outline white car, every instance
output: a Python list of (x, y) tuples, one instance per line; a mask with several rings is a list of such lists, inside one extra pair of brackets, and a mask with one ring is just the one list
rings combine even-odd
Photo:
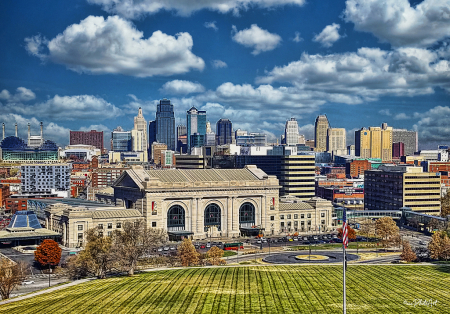
[(26, 280), (22, 282), (22, 285), (28, 285), (36, 283), (35, 282), (31, 280)]

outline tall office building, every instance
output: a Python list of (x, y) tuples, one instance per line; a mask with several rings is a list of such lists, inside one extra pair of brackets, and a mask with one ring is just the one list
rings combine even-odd
[(206, 111), (197, 110), (195, 107), (193, 107), (187, 111), (187, 142), (188, 152), (193, 147), (191, 144), (191, 136), (193, 136), (196, 132), (198, 135), (202, 135), (205, 136), (206, 132), (206, 123), (207, 125), (206, 116)]
[(156, 119), (156, 138), (157, 142), (166, 144), (168, 150), (175, 150), (175, 120), (173, 106), (169, 100), (164, 98), (157, 106)]
[(285, 128), (285, 135), (284, 139), (287, 146), (296, 146), (298, 143), (299, 135), (298, 124), (295, 118), (291, 118), (291, 119), (286, 121)]
[(325, 152), (327, 149), (327, 131), (330, 126), (327, 118), (326, 115), (320, 115), (316, 118), (315, 125), (315, 151), (321, 152)]
[(233, 142), (233, 138), (232, 133), (233, 133), (232, 128), (232, 122), (228, 119), (224, 119), (224, 118), (219, 120), (216, 124), (216, 144), (219, 145), (231, 144)]
[(356, 156), (360, 156), (362, 158), (379, 158), (383, 161), (388, 161), (392, 159), (392, 127), (388, 127), (384, 122), (381, 127), (369, 127), (369, 129), (365, 128), (355, 131), (355, 152)]
[(148, 137), (149, 141), (148, 142), (149, 150), (151, 153), (151, 147), (153, 143), (157, 141), (156, 134), (156, 122), (155, 120), (153, 121), (149, 121), (149, 130)]
[(404, 154), (407, 156), (414, 155), (414, 153), (418, 151), (418, 132), (414, 131), (409, 131), (405, 129), (393, 129), (392, 134), (392, 139), (393, 143), (400, 142), (404, 143)]
[(365, 191), (364, 202), (366, 210), (398, 210), (402, 207), (408, 207), (417, 212), (430, 215), (440, 215), (441, 205), (440, 201), (441, 189), (441, 179), (439, 173), (429, 172), (423, 172), (423, 168), (407, 165), (382, 165), (376, 170), (371, 170), (365, 171), (364, 184)]
[(77, 145), (79, 144), (95, 146), (97, 148), (101, 150), (103, 150), (104, 146), (103, 137), (103, 131), (100, 131), (92, 130), (90, 131), (70, 131), (70, 145)]
[(120, 126), (113, 130), (111, 134), (111, 143), (112, 143), (111, 147), (112, 151), (117, 152), (128, 152), (132, 151), (132, 135), (130, 131), (124, 131)]
[[(139, 149), (138, 150), (133, 148), (133, 151), (140, 151), (144, 152), (144, 161), (148, 161), (148, 140), (147, 123), (143, 115), (141, 106), (140, 108), (139, 106), (138, 115), (134, 117), (134, 130), (139, 132), (140, 130), (141, 134), (138, 139), (137, 139), (133, 141), (138, 141), (141, 143), (136, 143), (134, 146)], [(137, 132), (134, 133), (137, 134)]]
[(178, 125), (177, 128), (177, 151), (181, 153), (186, 153), (187, 151), (187, 127), (184, 125)]
[(345, 155), (346, 153), (346, 132), (345, 128), (329, 128), (327, 131), (327, 152), (331, 153), (334, 155)]
[(315, 157), (312, 155), (291, 155), (287, 156), (283, 156), (282, 159), (280, 185), (282, 186), (281, 193), (283, 195), (290, 195), (295, 196), (303, 200), (308, 200), (315, 196)]

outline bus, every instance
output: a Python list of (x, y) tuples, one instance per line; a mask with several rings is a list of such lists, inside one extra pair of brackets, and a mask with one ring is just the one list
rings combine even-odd
[(242, 242), (237, 242), (235, 243), (224, 243), (224, 250), (233, 250), (244, 249), (243, 244)]

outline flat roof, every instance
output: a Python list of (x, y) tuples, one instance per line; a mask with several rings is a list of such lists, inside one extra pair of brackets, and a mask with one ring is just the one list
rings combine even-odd
[(34, 201), (43, 203), (51, 205), (52, 204), (65, 204), (73, 206), (81, 206), (89, 208), (108, 207), (115, 207), (115, 206), (98, 202), (81, 199), (73, 198), (58, 198), (56, 199), (30, 199), (30, 201)]

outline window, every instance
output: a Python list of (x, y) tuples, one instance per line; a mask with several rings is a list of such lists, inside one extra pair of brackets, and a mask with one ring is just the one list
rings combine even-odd
[(108, 237), (111, 237), (112, 233), (113, 232), (109, 231), (107, 233)]
[(157, 226), (156, 222), (152, 222), (152, 227), (156, 227)]
[(303, 214), (301, 214), (301, 219), (304, 219), (305, 217), (305, 215)]
[(298, 219), (298, 214), (294, 214), (294, 219)]
[(108, 229), (112, 229), (112, 223), (108, 223)]
[(280, 219), (284, 219), (284, 215), (280, 215)]
[(284, 222), (281, 222), (281, 227), (284, 227), (285, 223), (284, 225)]
[(98, 224), (98, 229), (103, 229), (103, 224)]
[(325, 217), (325, 213), (321, 213), (321, 216), (322, 218)]
[(240, 225), (247, 226), (251, 226), (255, 224), (255, 208), (253, 204), (247, 202), (243, 204), (242, 204), (239, 210), (239, 221)]
[(116, 226), (116, 228), (121, 228), (121, 223), (117, 223)]
[(99, 237), (103, 237), (103, 232), (100, 232), (98, 233)]
[(78, 225), (78, 230), (81, 231), (83, 230), (83, 225)]
[(78, 233), (78, 240), (82, 240), (83, 238), (83, 233)]
[(270, 220), (273, 221), (274, 221), (275, 216), (274, 218), (274, 216), (270, 216)]
[(307, 216), (307, 218), (311, 218), (311, 213), (308, 213)]
[(185, 230), (185, 211), (182, 206), (178, 205), (175, 205), (171, 207), (170, 208), (167, 215), (167, 226), (169, 231), (184, 230)]
[(291, 219), (291, 214), (288, 214), (287, 217), (287, 219)]
[(208, 205), (205, 209), (204, 222), (205, 227), (205, 231), (208, 231), (210, 225), (211, 226), (216, 226), (219, 231), (221, 230), (221, 211), (220, 207), (216, 204), (213, 203)]
[(321, 220), (321, 224), (324, 225), (326, 224), (325, 220)]

